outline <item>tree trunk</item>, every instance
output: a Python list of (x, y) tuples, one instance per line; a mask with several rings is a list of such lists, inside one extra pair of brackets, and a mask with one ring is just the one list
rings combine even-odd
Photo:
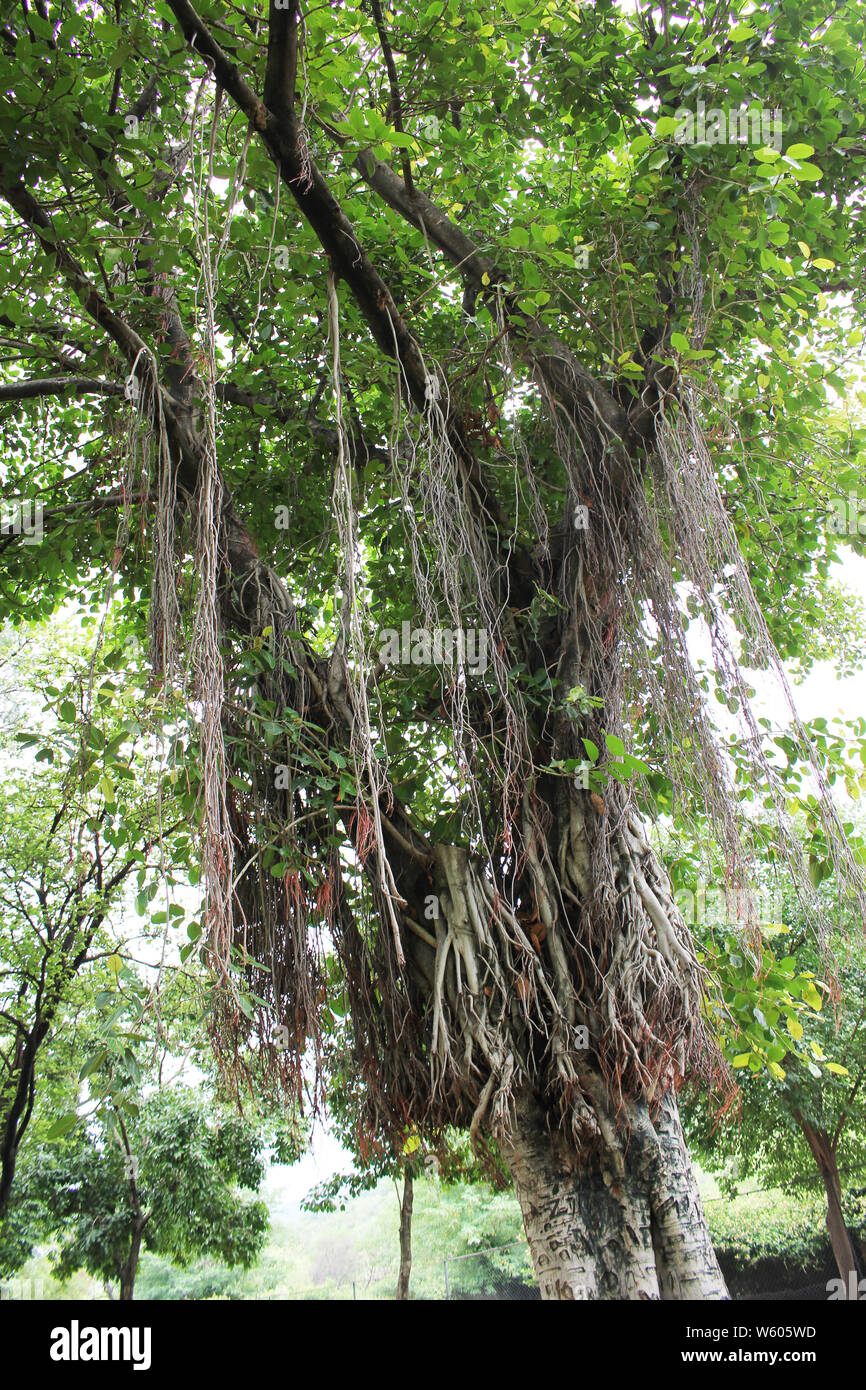
[[(103, 919), (103, 914), (100, 910), (89, 918), (75, 907), (59, 941), (49, 938), (43, 954), (42, 969), (44, 976), (52, 980), (50, 987), (40, 985), (33, 1007), (32, 1023), (29, 1028), (20, 1027), (14, 1060), (0, 1097), (0, 1218), (4, 1213), (10, 1197), (20, 1147), (31, 1118), (35, 1101), (37, 1066), (40, 1050), (52, 1027), (57, 1009), (67, 987), (85, 961), (93, 938)], [(84, 896), (83, 885), (79, 885), (76, 901)], [(53, 961), (57, 965), (53, 972), (48, 969)], [(78, 937), (83, 921), (88, 924)]]
[(120, 1301), (134, 1301), (134, 1287), (140, 1255), (143, 1232), (145, 1221), (137, 1216), (133, 1228), (132, 1240), (126, 1260), (122, 1264), (120, 1270)]
[(412, 1258), (411, 1245), (411, 1230), (414, 1186), (412, 1177), (407, 1168), (404, 1172), (403, 1194), (400, 1206), (400, 1265), (396, 1296), (397, 1300), (408, 1300)]
[(19, 1045), (11, 1074), (9, 1103), (3, 1095), (0, 1113), (0, 1217), (4, 1212), (11, 1193), (19, 1149), (32, 1112), (35, 1092), (36, 1062), (38, 1051), (49, 1030), (49, 1019), (39, 1018), (26, 1036), (24, 1046)]
[(652, 1118), (644, 1104), (630, 1106), (628, 1130), (608, 1131), (608, 1144), (592, 1153), (575, 1155), (572, 1146), (547, 1129), (541, 1107), (529, 1092), (518, 1098), (513, 1138), (501, 1146), (513, 1177), (542, 1298), (560, 1300), (679, 1300), (726, 1299), (728, 1294), (712, 1245), (672, 1095), (665, 1097)]
[(835, 1148), (828, 1133), (811, 1125), (798, 1110), (795, 1116), (802, 1130), (823, 1180), (827, 1199), (826, 1223), (834, 1256), (845, 1291), (844, 1298), (859, 1301), (858, 1285), (861, 1273), (857, 1256), (844, 1220), (841, 1198), (841, 1186)]

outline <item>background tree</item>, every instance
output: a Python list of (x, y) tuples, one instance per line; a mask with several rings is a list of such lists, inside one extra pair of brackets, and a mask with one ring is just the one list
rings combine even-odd
[(266, 1152), (277, 1163), (295, 1163), (305, 1138), (297, 1113), (290, 1108), (227, 1106), (213, 1077), (204, 1024), (212, 990), (203, 972), (160, 957), (159, 931), (167, 913), (157, 910), (137, 948), (152, 957), (139, 962), (121, 927), (109, 937), (110, 947), (92, 957), (72, 980), (40, 1052), (40, 1071), (25, 1142), (19, 1153), (15, 1180), (0, 1229), (0, 1272), (13, 1273), (47, 1240), (61, 1242), (51, 1257), (62, 1280), (80, 1269), (118, 1283), (121, 1299), (131, 1299), (141, 1250), (150, 1249), (183, 1266), (205, 1254), (248, 1269), (267, 1236), (267, 1214), (262, 1202), (251, 1203), (238, 1189), (258, 1188), (264, 1174)]
[[(160, 856), (154, 848), (162, 837), (166, 845), (172, 829), (170, 786), (163, 800), (143, 733), (146, 703), (133, 673), (127, 670), (121, 690), (117, 682), (117, 666), (128, 659), (116, 643), (83, 665), (80, 643), (75, 665), (61, 685), (48, 685), (41, 694), (48, 727), (17, 731), (18, 765), (13, 771), (9, 742), (3, 748), (8, 768), (0, 801), (0, 898), (3, 908), (0, 935), (0, 1215), (9, 1199), (18, 1153), (32, 1115), (46, 1048), (76, 1002), (76, 982), (96, 961), (115, 954), (117, 941), (109, 932), (109, 919), (122, 906), (127, 886), (137, 880), (140, 896), (147, 902), (157, 893)], [(61, 1050), (60, 1038), (53, 1041), (55, 1062)], [(167, 870), (163, 884), (173, 881), (174, 870)]]
[(206, 1253), (231, 1266), (250, 1267), (265, 1242), (269, 1224), (265, 1204), (248, 1196), (256, 1193), (265, 1173), (261, 1133), (237, 1116), (217, 1115), (189, 1090), (174, 1088), (142, 1099), (134, 1128), (118, 1107), (102, 1107), (97, 1118), (56, 1145), (31, 1152), (15, 1200), (37, 1207), (42, 1233), (58, 1242), (52, 1261), (62, 1279), (82, 1268), (101, 1279), (118, 1283), (120, 1300), (132, 1300), (141, 1249), (160, 1254), (182, 1267)]
[(785, 966), (797, 960), (800, 989), (811, 1008), (786, 1021), (792, 1041), (775, 1063), (774, 1072), (756, 1073), (749, 1068), (750, 1051), (733, 1058), (743, 1080), (737, 1105), (721, 1118), (708, 1096), (695, 1099), (687, 1108), (686, 1132), (704, 1167), (717, 1174), (723, 1189), (731, 1193), (748, 1176), (788, 1191), (823, 1189), (826, 1201), (826, 1223), (832, 1249), (846, 1293), (864, 1277), (863, 1254), (853, 1230), (853, 1207), (846, 1225), (846, 1188), (861, 1189), (866, 1172), (866, 1103), (862, 1092), (866, 1081), (866, 1019), (863, 1000), (866, 981), (861, 950), (837, 942), (840, 967), (832, 989), (815, 976), (822, 966), (800, 928), (786, 944), (791, 954), (780, 963)]
[[(109, 573), (143, 637), (148, 603), (153, 665), (170, 682), (187, 671), (192, 720), (173, 747), (190, 814), (201, 819), (207, 907), (201, 949), (225, 985), (212, 1025), (218, 1057), (240, 1088), (249, 1059), (277, 1086), (298, 1094), (333, 982), (323, 963), (327, 943), (338, 957), (372, 1132), (434, 1136), (451, 1124), (496, 1142), (514, 1178), (543, 1295), (562, 1298), (724, 1297), (677, 1113), (675, 1092), (687, 1069), (709, 1077), (720, 1063), (701, 1023), (702, 967), (640, 814), (700, 806), (732, 883), (748, 886), (756, 839), (746, 814), (760, 800), (810, 911), (808, 864), (789, 822), (790, 796), (750, 707), (748, 670), (781, 674), (782, 658), (805, 658), (839, 547), (862, 539), (826, 525), (839, 494), (863, 495), (861, 425), (826, 412), (828, 388), (846, 398), (860, 327), (863, 104), (857, 8), (779, 3), (623, 13), (613, 2), (561, 12), (532, 0), (433, 9), (271, 6), (268, 14), (163, 0), (100, 17), (73, 7), (11, 13), (2, 33), (5, 233), (24, 270), (6, 282), (6, 488), (45, 500), (45, 544), (3, 546), (8, 611), (50, 612), (71, 593), (93, 594)], [(677, 111), (698, 104), (783, 112), (784, 142), (682, 142)], [(790, 736), (811, 771), (813, 832), (847, 893), (858, 874), (808, 733), (792, 715)], [(741, 810), (710, 710), (716, 697), (740, 723), (754, 803)], [(687, 630), (707, 637), (711, 666), (697, 663)]]
[(302, 1203), (306, 1210), (326, 1212), (345, 1209), (346, 1203), (361, 1192), (376, 1188), (384, 1178), (394, 1183), (399, 1214), (398, 1237), (400, 1259), (396, 1287), (396, 1300), (408, 1300), (412, 1261), (412, 1222), (415, 1182), (424, 1177), (446, 1187), (487, 1181), (496, 1191), (510, 1185), (510, 1177), (496, 1152), (487, 1152), (483, 1163), (476, 1157), (465, 1135), (453, 1130), (437, 1135), (435, 1149), (423, 1140), (411, 1123), (402, 1134), (379, 1135), (369, 1130), (365, 1101), (365, 1088), (355, 1066), (351, 1048), (351, 1033), (347, 1020), (341, 1016), (339, 998), (333, 1000), (324, 1026), (327, 1059), (325, 1103), (330, 1131), (355, 1162), (351, 1172), (339, 1172), (313, 1187)]

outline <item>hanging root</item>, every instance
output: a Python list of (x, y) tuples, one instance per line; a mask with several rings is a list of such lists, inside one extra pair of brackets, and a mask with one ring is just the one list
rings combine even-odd
[[(583, 1150), (607, 1142), (611, 1105), (624, 1104), (628, 1095), (660, 1096), (681, 1082), (688, 1060), (711, 1053), (700, 1024), (701, 973), (684, 924), (637, 817), (625, 811), (612, 838), (617, 863), (616, 894), (606, 920), (592, 901), (575, 906), (544, 890), (534, 893), (533, 913), (509, 905), (495, 887), (481, 860), (452, 845), (435, 850), (435, 933), (410, 933), (409, 963), (426, 983), (430, 999), (430, 1111), (439, 1122), (459, 1115), (477, 1141), (482, 1126), (501, 1137), (510, 1133), (515, 1096), (529, 1085), (549, 1091), (575, 1141)], [(528, 857), (537, 885), (550, 875), (553, 857), (535, 826)]]
[[(748, 697), (745, 662), (782, 674), (724, 507), (694, 399), (686, 384), (659, 394), (653, 450), (649, 457), (614, 432), (603, 397), (551, 349), (533, 352), (534, 387), (516, 378), (501, 323), (482, 360), (499, 351), (499, 370), (516, 417), (534, 390), (549, 412), (542, 468), (516, 426), (495, 460), (514, 490), (501, 506), (486, 489), (465, 416), (437, 363), (427, 362), (427, 398), (410, 428), (401, 418), (403, 387), (398, 382), (391, 452), (419, 621), (426, 629), (483, 632), (490, 667), (474, 672), (460, 656), (442, 671), (434, 700), (421, 674), (418, 719), (442, 743), (450, 766), (440, 804), (459, 811), (458, 844), (430, 844), (392, 792), (385, 749), (387, 698), (377, 685), (374, 618), (350, 434), (345, 425), (337, 280), (327, 279), (330, 364), (337, 443), (332, 496), (342, 591), (337, 642), (326, 660), (298, 636), (299, 618), (285, 585), (254, 553), (221, 488), (217, 462), (217, 336), (213, 309), (224, 238), (209, 252), (208, 192), (218, 108), (195, 199), (206, 349), (201, 385), (202, 467), (192, 507), (196, 597), (191, 659), (201, 755), (210, 943), (224, 972), (234, 963), (246, 983), (248, 1011), (228, 991), (219, 1002), (214, 1034), (227, 1065), (243, 1051), (296, 1095), (302, 1089), (302, 1060), (311, 1048), (320, 1078), (322, 1006), (336, 987), (345, 1000), (353, 1065), (363, 1082), (368, 1129), (399, 1135), (410, 1121), (433, 1136), (448, 1124), (464, 1124), (479, 1145), (483, 1134), (508, 1135), (517, 1096), (533, 1087), (580, 1148), (615, 1144), (616, 1115), (636, 1099), (660, 1106), (690, 1068), (719, 1065), (701, 1025), (702, 973), (670, 884), (622, 783), (580, 788), (561, 769), (622, 734), (625, 711), (647, 729), (651, 707), (677, 805), (702, 804), (733, 883), (746, 884), (754, 857), (748, 824), (736, 809), (728, 757), (708, 712), (683, 622), (685, 604), (706, 624), (718, 688), (737, 708), (756, 781), (774, 801), (783, 856), (808, 882)], [(169, 459), (159, 439), (155, 603), (157, 646), (168, 663), (176, 629), (175, 500)], [(269, 660), (253, 674), (232, 668), (221, 641), (219, 617), (234, 623)], [(856, 876), (820, 768), (813, 765), (829, 840), (842, 873)], [(697, 337), (702, 333), (703, 283), (696, 258), (687, 284)], [(564, 515), (550, 526), (544, 509), (565, 492)], [(520, 548), (526, 515), (538, 539), (534, 550)], [(341, 792), (317, 797), (315, 773)], [(325, 965), (329, 949), (338, 961), (337, 984)], [(349, 796), (334, 766), (354, 778)]]
[[(343, 595), (340, 618), (341, 632), (331, 663), (332, 671), (329, 687), (332, 699), (348, 702), (345, 712), (352, 735), (351, 747), (359, 793), (359, 812), (365, 807), (371, 810), (374, 831), (379, 890), (393, 935), (398, 964), (403, 967), (405, 959), (395, 907), (403, 902), (393, 878), (384, 837), (380, 798), (385, 789), (385, 781), (377, 759), (369, 699), (372, 666), (364, 636), (370, 626), (359, 568), (360, 548), (358, 536), (358, 521), (350, 471), (350, 450), (343, 419), (339, 330), (339, 312), (335, 275), (329, 270), (328, 281), (329, 323), (333, 354), (333, 380), (338, 442), (338, 450), (334, 486), (334, 501), (340, 547), (344, 562)], [(374, 733), (382, 740), (384, 731), (379, 726)]]

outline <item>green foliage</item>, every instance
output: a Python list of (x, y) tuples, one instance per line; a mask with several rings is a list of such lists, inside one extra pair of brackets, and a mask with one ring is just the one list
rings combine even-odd
[[(706, 397), (712, 447), (752, 578), (783, 654), (800, 661), (862, 640), (860, 615), (840, 600), (829, 570), (844, 544), (862, 548), (863, 538), (834, 535), (823, 523), (831, 497), (862, 489), (863, 430), (834, 403), (857, 400), (860, 305), (831, 309), (833, 286), (863, 279), (856, 151), (866, 123), (855, 54), (862, 35), (856, 7), (843, 7), (829, 25), (818, 4), (765, 6), (743, 29), (736, 3), (705, 24), (698, 15), (675, 18), (664, 33), (648, 33), (637, 17), (609, 3), (562, 10), (516, 2), (392, 9), (387, 20), (398, 56), (405, 131), (394, 129), (384, 68), (369, 61), (379, 42), (368, 13), (317, 11), (307, 17), (309, 140), (358, 234), (435, 357), (444, 360), (463, 341), (466, 409), (503, 401), (509, 386), (478, 320), (468, 320), (427, 256), (422, 234), (399, 224), (359, 187), (352, 161), (362, 148), (398, 162), (406, 155), (419, 185), (502, 261), (505, 285), (481, 287), (492, 297), (508, 288), (575, 352), (596, 377), (636, 396), (646, 364), (641, 335), (670, 317), (670, 340), (655, 351)], [(145, 4), (109, 23), (73, 11), (34, 21), (3, 60), (8, 98), (0, 123), (13, 163), (58, 210), (56, 230), (96, 282), (109, 278), (112, 303), (136, 322), (164, 364), (170, 350), (159, 342), (159, 302), (141, 291), (149, 275), (169, 271), (183, 319), (193, 322), (199, 276), (193, 212), (179, 182), (154, 196), (168, 144), (187, 139), (189, 63), (169, 8)], [(219, 363), (258, 404), (223, 410), (220, 454), (238, 506), (280, 572), (288, 568), (314, 641), (327, 648), (335, 632), (338, 547), (320, 539), (331, 508), (331, 461), (299, 412), (274, 412), (272, 399), (315, 400), (325, 356), (320, 254), (313, 233), (273, 197), (272, 167), (255, 140), (246, 155), (246, 182), (229, 227), (225, 200), (210, 192), (211, 228), (227, 234), (216, 307)], [(64, 398), (21, 402), (3, 414), (5, 487), (11, 496), (26, 487), (57, 504), (43, 546), (5, 548), (2, 608), (17, 618), (55, 609), (72, 595), (93, 606), (115, 544), (115, 511), (91, 503), (116, 495), (115, 457), (129, 417), (123, 401)], [(127, 370), (55, 278), (42, 250), (23, 286), (4, 262), (0, 295), (10, 346), (9, 377), (40, 376), (56, 356), (55, 326), (74, 326), (79, 373), (98, 379)], [(409, 564), (393, 478), (373, 455), (357, 481), (365, 550), (381, 626), (413, 617), (403, 580)], [(394, 782), (414, 784), (417, 809), (436, 825), (435, 747), (444, 734), (418, 718), (437, 692), (436, 673), (412, 667), (388, 684), (383, 724), (394, 729)], [(676, 143), (674, 112), (702, 100), (728, 111), (748, 102), (784, 112), (784, 148)], [(350, 363), (356, 416), (373, 442), (386, 438), (392, 421), (392, 374), (371, 343), (362, 314), (347, 298), (340, 308), (344, 363)], [(514, 400), (486, 449), (491, 477), (508, 479), (507, 452), (521, 434), (532, 441), (542, 499), (551, 503), (561, 482), (530, 398)], [(131, 630), (144, 637), (145, 555), (130, 539), (123, 547), (116, 578)], [(704, 347), (692, 348), (692, 305), (676, 292), (677, 275), (697, 254), (713, 306)], [(239, 15), (219, 9), (220, 39), (261, 79), (261, 50)], [(215, 176), (230, 177), (245, 141), (239, 123), (216, 130)], [(122, 114), (155, 76), (160, 107), (130, 135)], [(146, 214), (151, 227), (147, 256), (124, 219), (111, 215), (112, 199)], [(737, 389), (738, 447), (714, 388)], [(679, 235), (682, 219), (698, 216), (698, 250)], [(111, 110), (113, 73), (121, 64), (123, 100)], [(47, 443), (34, 466), (30, 441), (39, 429)], [(291, 274), (275, 264), (277, 246), (288, 248)], [(517, 672), (531, 706), (534, 672)], [(82, 465), (68, 477), (64, 459), (72, 448)], [(279, 505), (288, 506), (290, 525), (273, 523)], [(591, 250), (584, 268), (574, 251)]]
[[(707, 1203), (708, 1221), (716, 1253), (730, 1256), (740, 1268), (768, 1259), (780, 1259), (800, 1268), (806, 1268), (827, 1253), (828, 1240), (824, 1218), (827, 1204), (822, 1196), (795, 1196), (780, 1191)], [(866, 1234), (866, 1194), (862, 1190), (847, 1194), (844, 1211), (846, 1222), (853, 1230)]]
[[(787, 1190), (822, 1191), (822, 1184), (803, 1132), (804, 1121), (829, 1137), (833, 1142), (844, 1189), (856, 1185), (866, 1173), (866, 1028), (863, 1023), (866, 988), (862, 947), (837, 941), (838, 960), (837, 999), (819, 1012), (808, 1007), (796, 1015), (805, 1030), (799, 1044), (791, 1041), (777, 1065), (782, 1074), (746, 1067), (736, 1073), (742, 1090), (734, 1108), (719, 1116), (718, 1102), (708, 1095), (693, 1096), (683, 1108), (686, 1132), (703, 1166), (717, 1174), (722, 1188), (732, 1194), (745, 1177), (755, 1175), (765, 1184), (780, 1184)], [(814, 948), (799, 932), (792, 947), (801, 963), (819, 967)], [(813, 971), (805, 970), (806, 978), (815, 978)]]
[[(73, 1076), (45, 1059), (60, 1033), (73, 1030), (75, 1017), (89, 998), (84, 980), (102, 969), (102, 989), (95, 998), (97, 1016), (116, 1023), (124, 1012), (129, 1033), (158, 1002), (158, 990), (138, 989), (137, 1009), (131, 1009), (132, 993), (112, 925), (130, 883), (137, 883), (139, 901), (151, 902), (161, 882), (165, 895), (172, 897), (190, 844), (187, 832), (176, 835), (176, 864), (161, 863), (156, 844), (164, 831), (167, 845), (177, 808), (170, 790), (162, 795), (159, 764), (147, 739), (154, 726), (154, 709), (137, 666), (117, 675), (128, 656), (118, 639), (89, 650), (89, 640), (63, 632), (54, 685), (33, 689), (43, 665), (40, 648), (51, 628), (20, 628), (4, 677), (25, 690), (21, 708), (34, 718), (28, 729), (18, 718), (7, 723), (0, 757), (6, 773), (0, 800), (0, 962), (0, 1149), (5, 1197), (26, 1127), (43, 1113), (42, 1092), (35, 1089), (37, 1075), (46, 1076), (55, 1101), (74, 1109)], [(81, 1047), (95, 1035), (93, 1015), (74, 1031)], [(68, 1127), (60, 1112), (52, 1123)]]
[(264, 1176), (261, 1134), (236, 1116), (214, 1116), (190, 1090), (163, 1090), (141, 1102), (134, 1126), (130, 1124), (128, 1149), (119, 1118), (103, 1111), (98, 1119), (52, 1146), (30, 1149), (16, 1182), (15, 1204), (37, 1205), (42, 1233), (57, 1242), (52, 1261), (62, 1279), (81, 1268), (105, 1280), (119, 1279), (123, 1263), (129, 1256), (137, 1212), (144, 1216), (143, 1247), (184, 1267), (203, 1253), (247, 1269), (255, 1260), (269, 1231), (266, 1205), (248, 1196), (258, 1190)]
[[(144, 1255), (137, 1292), (144, 1298), (212, 1297), (254, 1299), (352, 1300), (353, 1294), (359, 1299), (393, 1300), (398, 1268), (398, 1203), (394, 1183), (384, 1179), (372, 1189), (349, 1199), (341, 1211), (331, 1214), (284, 1208), (276, 1186), (267, 1188), (273, 1231), (256, 1267), (246, 1273), (232, 1272), (209, 1261), (198, 1261), (179, 1274), (167, 1261)], [(448, 1260), (448, 1284), (453, 1297), (511, 1296), (534, 1283), (519, 1207), (513, 1194), (493, 1192), (482, 1184), (446, 1186), (422, 1178), (416, 1182), (413, 1224), (413, 1260), (410, 1297), (443, 1300), (446, 1288), (444, 1262)]]
[(820, 1078), (822, 1066), (833, 1067), (821, 1050), (801, 1043), (825, 1002), (812, 972), (800, 968), (792, 955), (778, 956), (769, 943), (786, 930), (781, 926), (763, 926), (760, 948), (741, 937), (725, 934), (710, 944), (702, 957), (715, 976), (706, 1009), (726, 1056), (736, 1070), (748, 1067), (753, 1074), (766, 1070), (776, 1081), (785, 1081), (785, 1067), (799, 1063)]
[[(170, 934), (188, 921), (190, 831), (177, 814), (175, 751), (152, 739), (166, 702), (152, 697), (137, 666), (123, 668), (110, 641), (89, 658), (83, 636), (60, 627), (53, 687), (33, 690), (55, 625), (18, 631), (4, 675), (7, 685), (21, 690), (30, 733), (13, 720), (0, 755), (8, 758), (12, 736), (24, 750), (0, 797), (0, 877), (4, 906), (0, 927), (0, 1100), (4, 1163), (18, 1157), (11, 1200), (0, 1226), (0, 1268), (12, 1273), (47, 1235), (57, 1241), (57, 1271), (66, 1279), (78, 1266), (104, 1278), (116, 1278), (136, 1215), (144, 1219), (145, 1245), (183, 1263), (208, 1250), (225, 1261), (246, 1266), (254, 1259), (268, 1227), (264, 1206), (239, 1196), (262, 1182), (265, 1145), (278, 1161), (295, 1161), (304, 1136), (292, 1106), (248, 1117), (221, 1109), (208, 1084), (203, 1098), (161, 1087), (166, 1070), (177, 1075), (191, 1058), (212, 1073), (205, 1028), (210, 990), (197, 959), (182, 965)], [(15, 1039), (35, 1039), (37, 1066), (31, 1083), (18, 1066)], [(14, 1124), (16, 1097), (31, 1084), (31, 1103)], [(126, 1162), (131, 1157), (139, 1167), (134, 1190)], [(164, 858), (154, 849), (162, 829)]]

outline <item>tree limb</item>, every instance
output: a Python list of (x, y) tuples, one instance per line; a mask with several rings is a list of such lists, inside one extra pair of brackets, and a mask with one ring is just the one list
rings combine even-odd
[(98, 395), (110, 397), (124, 396), (124, 384), (83, 377), (60, 377), (38, 378), (0, 384), (0, 402), (16, 401), (53, 396), (64, 396), (69, 394), (86, 395)]

